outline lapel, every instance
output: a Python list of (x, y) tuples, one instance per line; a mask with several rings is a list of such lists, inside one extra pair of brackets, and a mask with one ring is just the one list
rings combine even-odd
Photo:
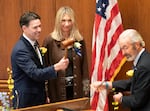
[(142, 61), (143, 63), (143, 59), (141, 58), (145, 58), (144, 57), (148, 52), (145, 50), (144, 50), (139, 59), (136, 66), (137, 68), (141, 63)]
[(147, 53), (146, 49), (141, 55), (136, 65), (137, 66), (134, 66), (133, 70), (134, 68), (134, 74), (132, 78), (131, 87), (131, 91), (133, 91), (134, 86), (138, 77), (138, 68), (140, 65), (142, 61), (143, 63), (143, 59), (142, 59), (145, 55)]
[(134, 66), (133, 68), (134, 72), (133, 76), (131, 82), (132, 80), (131, 85), (131, 92), (133, 92), (134, 84), (135, 86), (136, 79), (137, 67)]
[(32, 53), (35, 58), (35, 61), (33, 62), (37, 63), (38, 60), (38, 64), (42, 65), (41, 64), (40, 59), (39, 58), (35, 51), (35, 50), (28, 40), (27, 40), (22, 36), (21, 35), (20, 40), (22, 40), (24, 42), (30, 53)]

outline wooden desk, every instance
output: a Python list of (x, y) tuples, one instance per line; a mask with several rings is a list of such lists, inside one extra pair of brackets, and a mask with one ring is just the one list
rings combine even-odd
[(86, 97), (84, 98), (82, 98), (70, 100), (66, 101), (53, 103), (41, 105), (30, 107), (17, 109), (15, 110), (11, 110), (14, 111), (57, 111), (58, 108), (66, 108), (71, 109), (77, 111), (93, 111), (91, 110), (87, 110), (90, 109), (90, 99)]

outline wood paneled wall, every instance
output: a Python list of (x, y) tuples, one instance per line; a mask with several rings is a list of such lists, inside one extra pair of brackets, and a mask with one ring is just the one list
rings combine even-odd
[(89, 63), (90, 65), (91, 52), (90, 54), (91, 48), (91, 42), (93, 25), (94, 17), (95, 5), (95, 1), (93, 0), (88, 1), (86, 0), (12, 0), (1, 0), (0, 3), (0, 43), (1, 41), (0, 48), (0, 79), (7, 79), (8, 77), (6, 70), (7, 67), (11, 67), (10, 61), (10, 57), (12, 49), (19, 37), (22, 31), (21, 30), (18, 22), (21, 15), (26, 11), (32, 11), (36, 12), (41, 16), (42, 26), (42, 30), (41, 37), (39, 41), (42, 46), (43, 39), (51, 32), (52, 32), (54, 26), (56, 11), (62, 6), (67, 5), (71, 7), (72, 7), (75, 12), (78, 25), (79, 28), (86, 41), (86, 45), (89, 51), (88, 58)]
[(33, 11), (38, 13), (42, 18), (42, 26), (43, 30), (41, 34), (41, 35), (40, 43), (42, 43), (43, 38), (53, 29), (55, 14), (56, 9), (55, 8), (55, 0), (6, 0), (1, 0), (0, 3), (0, 42), (1, 43), (0, 46), (0, 79), (7, 79), (8, 77), (6, 70), (7, 67), (11, 67), (10, 61), (10, 57), (12, 49), (18, 39), (19, 39), (20, 35), (22, 32), (19, 26), (19, 20), (21, 15), (26, 11)]
[[(91, 57), (91, 51), (92, 35), (94, 19), (95, 11), (95, 1), (97, 0), (0, 0), (0, 77), (2, 84), (8, 77), (8, 75), (6, 69), (7, 67), (11, 67), (10, 61), (10, 57), (11, 51), (14, 45), (19, 38), (19, 37), (22, 32), (19, 26), (18, 22), (20, 17), (23, 12), (28, 11), (33, 11), (38, 13), (42, 18), (42, 31), (40, 41), (39, 39), (40, 44), (42, 44), (43, 40), (53, 29), (56, 12), (57, 11), (59, 7), (66, 5), (72, 7), (75, 12), (78, 25), (80, 31), (84, 37), (86, 42), (86, 46), (88, 50), (88, 59), (89, 67), (90, 69)], [(118, 0), (120, 10), (122, 17), (124, 29), (131, 28), (137, 29), (140, 32), (144, 39), (147, 45), (146, 46), (147, 49), (150, 50), (150, 46), (148, 44), (150, 43), (149, 36), (150, 13), (149, 11), (150, 9), (149, 4), (150, 6), (150, 1), (148, 0)], [(116, 80), (120, 79), (124, 79), (126, 78), (125, 73), (131, 67), (132, 63), (125, 63), (125, 64), (116, 78)]]
[[(150, 18), (150, 14), (149, 10), (150, 10), (149, 4), (150, 6), (150, 1), (148, 0), (143, 0), (145, 1), (139, 0), (131, 0), (133, 1), (127, 0), (118, 0), (120, 10), (122, 18), (124, 29), (133, 28), (139, 31), (143, 38), (146, 44), (146, 48), (149, 52), (150, 50), (150, 46), (149, 43), (150, 45), (149, 31)], [(120, 72), (116, 78), (117, 79), (119, 79), (126, 78), (125, 73), (125, 72), (131, 68), (132, 64), (132, 63), (127, 62), (123, 67)]]

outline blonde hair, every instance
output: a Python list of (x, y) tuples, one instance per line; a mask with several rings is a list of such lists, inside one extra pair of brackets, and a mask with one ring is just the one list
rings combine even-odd
[(73, 37), (75, 40), (79, 41), (83, 40), (83, 38), (80, 33), (77, 27), (77, 24), (76, 23), (74, 11), (69, 7), (67, 6), (63, 6), (65, 7), (61, 7), (57, 12), (56, 16), (54, 29), (52, 33), (51, 34), (52, 38), (58, 41), (64, 40), (63, 39), (63, 38), (61, 30), (61, 25), (60, 25), (63, 17), (66, 13), (69, 17), (70, 15), (71, 21), (72, 19), (73, 26), (71, 30), (70, 35), (69, 37)]

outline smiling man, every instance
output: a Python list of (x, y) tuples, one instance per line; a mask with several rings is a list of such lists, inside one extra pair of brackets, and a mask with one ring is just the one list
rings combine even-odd
[(20, 18), (20, 25), (23, 32), (19, 40), (14, 47), (12, 52), (11, 59), (12, 68), (13, 74), (14, 84), (13, 95), (14, 93), (13, 106), (15, 108), (21, 108), (26, 107), (43, 104), (46, 103), (45, 83), (45, 80), (49, 80), (51, 78), (56, 78), (57, 76), (57, 71), (61, 70), (65, 70), (67, 68), (69, 61), (67, 58), (62, 58), (59, 62), (45, 68), (44, 68), (43, 64), (44, 62), (39, 49), (37, 48), (35, 51), (35, 44), (38, 44), (37, 40), (39, 39), (39, 36), (41, 32), (41, 23), (40, 19), (41, 19), (39, 15), (33, 12), (25, 12)]

